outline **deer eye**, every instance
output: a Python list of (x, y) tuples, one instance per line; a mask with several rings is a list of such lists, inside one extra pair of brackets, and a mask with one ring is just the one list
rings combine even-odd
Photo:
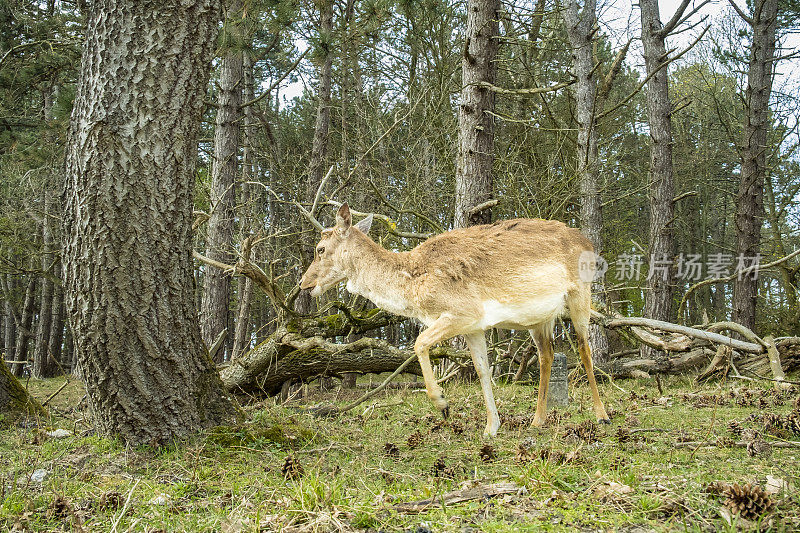
[(325, 247), (323, 246), (321, 246), (317, 248), (318, 255), (320, 255), (324, 254), (325, 250)]

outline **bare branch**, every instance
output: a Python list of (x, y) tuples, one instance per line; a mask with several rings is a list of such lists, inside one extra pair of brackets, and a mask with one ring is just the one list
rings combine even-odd
[(475, 86), (489, 90), (499, 94), (506, 94), (523, 96), (540, 94), (544, 93), (553, 92), (574, 84), (576, 80), (571, 80), (567, 82), (563, 82), (550, 86), (544, 87), (513, 89), (507, 89), (496, 86), (488, 82), (479, 82), (474, 84)]
[(729, 0), (729, 3), (740, 17), (745, 21), (748, 25), (753, 26), (754, 22), (753, 18), (749, 16), (738, 6), (734, 0)]
[(250, 101), (240, 105), (240, 109), (253, 105), (257, 103), (271, 93), (291, 72), (293, 72), (298, 65), (311, 49), (310, 47), (305, 50), (281, 77), (277, 80), (259, 96)]
[(598, 120), (607, 116), (626, 104), (654, 77), (661, 70), (684, 55), (696, 45), (702, 38), (711, 26), (707, 26), (689, 46), (672, 58), (668, 58), (660, 64), (626, 97), (620, 102), (612, 108), (602, 113), (598, 114), (597, 118)]
[(314, 200), (310, 212), (313, 216), (317, 211), (318, 206), (321, 195), (322, 192), (326, 183), (331, 176), (335, 167), (332, 165), (321, 181), (315, 195)]
[(688, 6), (691, 0), (682, 0), (681, 4), (678, 7), (672, 17), (662, 28), (658, 33), (661, 37), (665, 37), (671, 33), (680, 21), (685, 10)]

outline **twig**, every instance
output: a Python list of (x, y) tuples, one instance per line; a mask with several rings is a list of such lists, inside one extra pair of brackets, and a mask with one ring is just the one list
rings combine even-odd
[(61, 385), (61, 387), (50, 395), (42, 404), (42, 406), (45, 406), (67, 386), (70, 382), (68, 379)]
[(481, 88), (486, 89), (499, 94), (522, 95), (533, 95), (557, 91), (558, 90), (576, 83), (576, 80), (570, 80), (570, 81), (558, 83), (547, 87), (524, 88), (516, 89), (508, 89), (499, 87), (487, 82), (478, 82), (472, 85)]
[(240, 109), (250, 106), (255, 104), (268, 95), (292, 72), (311, 49), (311, 46), (303, 52), (278, 80), (277, 80), (259, 96), (250, 101), (240, 105)]
[(368, 392), (347, 406), (340, 408), (333, 406), (320, 407), (315, 409), (308, 410), (318, 416), (329, 416), (335, 414), (341, 414), (354, 408), (380, 392), (416, 358), (416, 353), (406, 359), (404, 363), (402, 364), (376, 388)]
[(112, 532), (116, 532), (120, 521), (125, 514), (126, 514), (129, 507), (132, 495), (139, 483), (141, 479), (137, 479), (133, 486), (129, 492), (124, 505), (120, 513), (116, 518), (112, 527)]
[(522, 487), (512, 482), (501, 483), (481, 485), (476, 487), (447, 493), (427, 499), (411, 502), (397, 504), (391, 508), (399, 512), (412, 513), (422, 512), (433, 507), (442, 507), (456, 503), (474, 500), (483, 499), (506, 494), (515, 494), (521, 491)]

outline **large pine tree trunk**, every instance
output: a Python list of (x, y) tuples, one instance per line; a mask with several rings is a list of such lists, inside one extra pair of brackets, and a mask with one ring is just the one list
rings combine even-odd
[(75, 341), (76, 358), (98, 430), (105, 435), (117, 435), (130, 444), (167, 442), (200, 428), (222, 423), (239, 412), (226, 393), (201, 338), (193, 298), (192, 232), (192, 195), (201, 113), (220, 12), (219, 1), (175, 2), (144, 2), (100, 0), (91, 3), (79, 83), (72, 117), (66, 161), (65, 250), (63, 255), (68, 314)]
[[(214, 139), (214, 163), (212, 167), (211, 213), (206, 240), (206, 256), (218, 261), (230, 264), (235, 262), (233, 258), (234, 212), (236, 197), (235, 185), (238, 169), (239, 143), (242, 112), (240, 108), (242, 101), (243, 61), (239, 40), (240, 34), (241, 2), (237, 0), (232, 3), (224, 35), (235, 42), (225, 43), (230, 47), (223, 57), (220, 69), (219, 92)], [(206, 345), (210, 346), (224, 329), (228, 329), (228, 338), (233, 339), (232, 317), (230, 309), (231, 281), (229, 274), (219, 269), (207, 268), (204, 276), (201, 309), (201, 332)], [(216, 357), (218, 361), (229, 359), (231, 354), (221, 349)]]
[[(581, 205), (580, 218), (582, 231), (592, 243), (597, 254), (602, 255), (603, 247), (601, 231), (603, 223), (599, 182), (599, 167), (597, 137), (595, 125), (595, 108), (597, 96), (597, 81), (594, 74), (593, 43), (596, 21), (596, 4), (594, 0), (586, 1), (579, 14), (577, 0), (570, 0), (562, 13), (566, 25), (572, 51), (574, 74), (577, 80), (575, 91), (576, 107), (576, 117), (578, 125), (577, 171), (580, 188)], [(593, 323), (590, 327), (590, 342), (594, 358), (599, 362), (606, 361), (608, 354), (608, 340), (604, 329)], [(602, 279), (593, 285), (594, 296), (605, 304), (603, 283)]]
[(463, 227), (491, 222), (491, 208), (473, 212), (473, 208), (493, 198), (493, 185), (492, 170), (494, 159), (494, 118), (490, 113), (494, 111), (495, 95), (493, 91), (475, 85), (482, 82), (495, 83), (497, 68), (495, 60), (498, 48), (499, 24), (498, 20), (499, 0), (469, 0), (467, 7), (467, 27), (462, 62), (462, 81), (461, 102), (459, 108), (459, 147), (456, 174), (454, 227)]
[[(643, 48), (647, 75), (654, 73), (647, 86), (647, 108), (651, 142), (650, 163), (650, 176), (649, 263), (652, 270), (655, 261), (672, 261), (674, 257), (674, 183), (672, 153), (671, 103), (668, 92), (668, 68), (660, 66), (667, 58), (664, 33), (659, 14), (658, 0), (640, 0)], [(670, 321), (672, 312), (671, 268), (668, 276), (658, 271), (647, 280), (643, 315), (648, 318)], [(643, 348), (643, 355), (651, 355), (651, 348)]]
[[(737, 252), (740, 257), (755, 258), (760, 252), (761, 229), (764, 215), (763, 197), (767, 168), (767, 137), (769, 126), (769, 105), (773, 76), (773, 65), (775, 53), (778, 0), (757, 0), (754, 4), (752, 16), (749, 21), (753, 31), (745, 102), (747, 117), (744, 127), (741, 151), (741, 175), (737, 199), (736, 222)], [(755, 276), (743, 276), (734, 283), (733, 320), (752, 330), (755, 326), (755, 316), (758, 282)]]

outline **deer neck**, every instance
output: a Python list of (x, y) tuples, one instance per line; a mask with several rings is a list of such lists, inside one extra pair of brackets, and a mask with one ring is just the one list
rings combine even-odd
[(348, 267), (347, 291), (366, 297), (379, 307), (395, 314), (411, 317), (418, 317), (409, 298), (409, 277), (406, 270), (403, 266), (406, 253), (388, 251), (366, 236), (359, 239), (358, 248), (351, 254), (351, 263)]

